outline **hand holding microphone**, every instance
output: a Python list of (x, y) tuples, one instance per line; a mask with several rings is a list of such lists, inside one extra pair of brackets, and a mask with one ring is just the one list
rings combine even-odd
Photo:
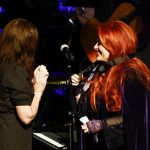
[(71, 77), (71, 82), (73, 86), (78, 86), (81, 80), (81, 76), (77, 74), (73, 74)]

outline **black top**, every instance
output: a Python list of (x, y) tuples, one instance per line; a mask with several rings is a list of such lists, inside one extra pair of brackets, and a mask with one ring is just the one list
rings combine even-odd
[(31, 104), (33, 97), (33, 90), (28, 80), (28, 74), (20, 67), (16, 65), (12, 64), (2, 64), (4, 65), (0, 65), (0, 150), (32, 150), (32, 128), (31, 124), (29, 125), (24, 125), (19, 119), (16, 113), (15, 106), (24, 105), (31, 105)]
[[(92, 138), (88, 141), (85, 141), (86, 145), (86, 146), (85, 150), (92, 150), (90, 149), (98, 150), (102, 148), (103, 150), (107, 150), (106, 146), (110, 145), (110, 143), (107, 142), (112, 142), (111, 145), (113, 147), (113, 143), (114, 145), (118, 144), (113, 142), (119, 142), (120, 138), (120, 137), (124, 139), (125, 146), (122, 147), (117, 149), (124, 150), (149, 150), (150, 148), (150, 111), (149, 112), (150, 106), (150, 93), (140, 81), (137, 76), (135, 71), (133, 69), (129, 69), (126, 71), (126, 75), (122, 89), (122, 97), (123, 95), (122, 104), (122, 110), (119, 112), (108, 112), (106, 108), (106, 104), (105, 103), (101, 97), (97, 99), (97, 103), (98, 111), (94, 113), (89, 103), (89, 99), (88, 92), (83, 92), (81, 89), (82, 93), (78, 104), (79, 112), (78, 113), (79, 118), (83, 116), (87, 115), (90, 120), (95, 119), (101, 119), (108, 118), (120, 115), (122, 114), (123, 120), (123, 125), (120, 129), (115, 132), (110, 128), (106, 129), (108, 130), (101, 130), (98, 134), (99, 139), (99, 143), (95, 144), (97, 143), (92, 142), (92, 139), (93, 135), (83, 133), (83, 135), (85, 135)], [(123, 132), (123, 137), (121, 136), (114, 141), (115, 138), (111, 138), (109, 141), (109, 137), (115, 137), (119, 136), (119, 134), (116, 135), (117, 132), (122, 134), (122, 130)], [(105, 136), (103, 136), (103, 131), (104, 131)], [(140, 78), (143, 78), (142, 74)], [(110, 149), (114, 150), (114, 148), (111, 148)], [(107, 133), (107, 138), (106, 135), (106, 131)], [(106, 139), (106, 144), (105, 142)]]
[[(129, 79), (127, 78), (126, 82), (124, 82), (122, 94), (123, 94), (123, 121), (125, 137), (125, 141), (127, 149), (128, 150), (150, 150), (150, 92), (143, 85), (143, 83), (139, 82), (139, 79), (137, 78), (133, 78), (134, 75)], [(133, 75), (135, 72), (132, 72)]]
[[(97, 101), (96, 99), (97, 110), (98, 109), (95, 113), (91, 107), (89, 97), (89, 93), (87, 89), (87, 91), (81, 90), (77, 90), (77, 93), (75, 94), (78, 94), (78, 92), (81, 92), (81, 96), (80, 98), (77, 106), (78, 110), (77, 117), (80, 118), (84, 116), (87, 116), (89, 120), (94, 120), (92, 119), (101, 120), (113, 117), (119, 116), (121, 115), (121, 111), (114, 112), (110, 112), (106, 109), (106, 105), (104, 99), (103, 101), (103, 97), (96, 97)], [(95, 150), (104, 149), (102, 150), (107, 150), (109, 149), (108, 146), (106, 139), (106, 136), (104, 130), (102, 130), (96, 134), (89, 134), (82, 132), (82, 135), (79, 137), (83, 137), (80, 140), (82, 147), (81, 149), (84, 150), (91, 150), (91, 149)], [(113, 148), (113, 150), (124, 150), (124, 147), (120, 146), (121, 143), (116, 144), (118, 143), (116, 142), (120, 142), (120, 140), (115, 138), (116, 140), (116, 141), (115, 145), (119, 145), (118, 148)], [(109, 134), (115, 134), (111, 132), (114, 132), (115, 132), (114, 130), (113, 131), (109, 131)]]

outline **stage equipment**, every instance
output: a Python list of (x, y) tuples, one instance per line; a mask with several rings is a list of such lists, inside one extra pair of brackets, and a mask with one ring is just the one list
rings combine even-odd
[[(38, 140), (38, 143), (42, 142), (41, 143), (41, 149), (44, 149), (45, 146), (45, 149), (62, 150), (67, 150), (68, 148), (64, 142), (66, 139), (65, 135), (66, 136), (63, 132), (63, 134), (61, 133), (56, 133), (58, 134), (51, 132), (33, 132), (33, 141), (36, 140), (37, 140), (35, 144), (36, 144)], [(43, 146), (42, 148), (42, 144), (45, 144), (44, 148)], [(35, 146), (32, 148), (36, 147), (36, 145), (32, 145)]]
[(64, 54), (67, 59), (67, 60), (72, 61), (76, 60), (75, 59), (74, 55), (72, 53), (69, 49), (69, 46), (67, 44), (63, 44), (60, 48), (61, 52)]

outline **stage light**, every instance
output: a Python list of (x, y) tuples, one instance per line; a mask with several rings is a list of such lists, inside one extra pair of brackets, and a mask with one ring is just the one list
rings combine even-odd
[(5, 9), (1, 6), (0, 7), (0, 14), (4, 14), (5, 13)]
[(71, 6), (67, 6), (63, 5), (63, 1), (62, 3), (63, 0), (59, 0), (59, 4), (58, 8), (60, 12), (65, 12), (70, 14), (74, 14), (75, 11), (75, 7)]

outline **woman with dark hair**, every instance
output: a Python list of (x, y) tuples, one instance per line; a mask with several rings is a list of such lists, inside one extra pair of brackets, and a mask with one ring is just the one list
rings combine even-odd
[[(96, 58), (97, 62), (92, 74), (87, 80), (84, 86), (80, 86), (80, 78), (78, 74), (73, 74), (71, 77), (72, 85), (78, 87), (75, 93), (78, 109), (78, 116), (82, 124), (81, 127), (83, 131), (87, 134), (87, 140), (90, 136), (95, 141), (93, 145), (86, 141), (87, 147), (85, 147), (86, 150), (91, 149), (97, 150), (102, 148), (104, 150), (109, 149), (113, 149), (140, 150), (150, 150), (150, 144), (149, 140), (150, 134), (150, 127), (149, 123), (150, 119), (150, 72), (147, 66), (140, 60), (134, 56), (138, 44), (138, 40), (136, 35), (130, 26), (121, 21), (112, 21), (114, 22), (105, 23), (98, 25), (98, 40), (93, 48), (96, 52)], [(102, 61), (105, 64), (100, 65)]]
[(38, 41), (38, 31), (35, 25), (29, 21), (22, 18), (16, 18), (11, 21), (5, 26), (0, 35), (0, 150), (32, 150), (32, 122), (35, 117), (37, 113), (42, 94), (46, 86), (48, 75), (48, 71), (44, 65), (38, 66), (34, 71), (35, 59), (35, 51), (37, 47)]

